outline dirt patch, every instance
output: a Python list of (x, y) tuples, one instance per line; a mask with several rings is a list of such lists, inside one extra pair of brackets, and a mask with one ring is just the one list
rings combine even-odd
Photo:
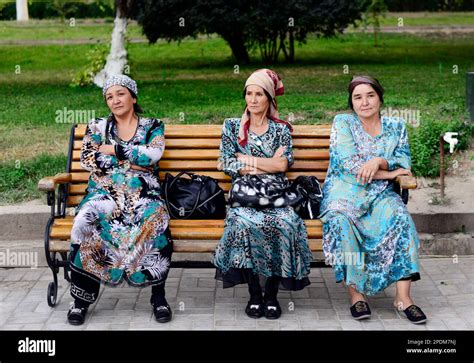
[(470, 149), (457, 155), (451, 166), (448, 170), (445, 179), (445, 198), (441, 199), (440, 179), (417, 178), (418, 184), (418, 188), (410, 192), (410, 199), (408, 204), (408, 208), (411, 213), (423, 213), (427, 214), (436, 213), (474, 213), (474, 138)]

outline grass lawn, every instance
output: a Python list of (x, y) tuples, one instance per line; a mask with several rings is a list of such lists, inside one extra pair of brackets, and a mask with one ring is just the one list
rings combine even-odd
[(392, 12), (388, 12), (381, 22), (381, 26), (398, 26), (398, 20), (402, 17), (404, 26), (470, 26), (474, 25), (474, 12), (412, 12), (402, 12), (398, 13)]
[[(287, 117), (292, 113), (296, 123), (330, 123), (334, 115), (346, 109), (346, 84), (353, 73), (369, 73), (379, 78), (386, 90), (386, 107), (419, 111), (422, 124), (432, 121), (449, 122), (467, 119), (465, 108), (465, 72), (474, 70), (474, 43), (471, 38), (461, 37), (425, 38), (416, 36), (393, 34), (382, 34), (380, 47), (374, 48), (371, 34), (353, 33), (330, 39), (309, 38), (307, 43), (296, 50), (297, 63), (289, 65), (281, 63), (271, 67), (282, 75), (287, 93), (279, 99), (281, 115)], [(0, 148), (0, 203), (9, 203), (40, 196), (35, 187), (39, 177), (52, 174), (64, 168), (68, 134), (72, 124), (56, 122), (56, 116), (65, 110), (93, 112), (97, 116), (106, 115), (108, 111), (97, 87), (75, 88), (69, 86), (74, 75), (87, 65), (87, 54), (95, 45), (0, 45)], [(152, 46), (142, 43), (128, 44), (131, 74), (139, 83), (139, 101), (147, 115), (158, 117), (169, 123), (221, 123), (225, 117), (240, 116), (243, 108), (242, 87), (250, 72), (262, 66), (258, 52), (252, 52), (253, 65), (240, 67), (237, 74), (228, 46), (218, 37), (203, 37), (196, 40), (185, 40), (179, 44), (162, 42)], [(82, 37), (110, 34), (96, 32), (98, 28), (112, 25), (84, 26)], [(55, 26), (45, 22), (44, 26), (48, 29)]]

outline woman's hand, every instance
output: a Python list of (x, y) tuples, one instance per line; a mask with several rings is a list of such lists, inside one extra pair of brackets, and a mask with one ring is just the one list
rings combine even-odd
[(242, 175), (251, 174), (249, 175), (267, 174), (267, 173), (256, 168), (250, 167), (247, 166), (247, 167), (240, 169), (239, 170), (239, 174)]
[(411, 171), (408, 169), (399, 168), (392, 171), (391, 172), (393, 176), (393, 179), (397, 178), (396, 177), (405, 175), (406, 176), (413, 176)]
[(153, 167), (145, 167), (139, 166), (135, 164), (130, 164), (130, 169), (141, 171), (153, 173)]
[(252, 166), (255, 166), (255, 160), (252, 156), (240, 153), (236, 153), (235, 155), (238, 161), (244, 164)]
[(286, 150), (286, 146), (280, 146), (276, 151), (274, 155), (273, 154), (273, 158), (277, 158), (282, 157)]
[(115, 149), (113, 145), (106, 145), (102, 144), (99, 148), (99, 150), (98, 151), (104, 154), (111, 155), (115, 155)]
[(362, 184), (371, 183), (373, 179), (374, 176), (380, 168), (381, 160), (381, 158), (377, 157), (376, 157), (363, 164), (358, 173), (356, 178), (358, 182), (362, 182)]

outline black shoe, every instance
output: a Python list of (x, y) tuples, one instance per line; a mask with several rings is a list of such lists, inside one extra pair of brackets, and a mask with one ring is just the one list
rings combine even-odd
[(171, 321), (172, 317), (172, 312), (170, 307), (167, 303), (164, 305), (153, 305), (153, 310), (155, 318), (155, 320), (159, 322), (160, 323), (165, 323)]
[(421, 308), (415, 305), (410, 305), (409, 307), (404, 310), (402, 310), (398, 308), (396, 308), (399, 315), (403, 317), (402, 313), (400, 312), (404, 312), (407, 319), (411, 322), (415, 324), (421, 324), (426, 322), (427, 318), (423, 311), (422, 312)]
[(248, 316), (255, 319), (260, 318), (264, 315), (263, 306), (263, 304), (261, 303), (252, 303), (249, 301), (246, 307), (245, 312), (247, 315)]
[(88, 309), (87, 307), (81, 308), (76, 307), (74, 303), (73, 303), (70, 308), (67, 314), (67, 318), (69, 323), (73, 325), (81, 325), (84, 323), (86, 315)]
[(371, 315), (371, 311), (369, 306), (367, 302), (360, 300), (362, 301), (357, 301), (355, 304), (350, 307), (351, 314), (354, 319), (359, 320), (369, 318)]
[(271, 320), (278, 319), (281, 315), (282, 311), (278, 301), (276, 299), (275, 301), (267, 302), (264, 305), (264, 313), (266, 318)]

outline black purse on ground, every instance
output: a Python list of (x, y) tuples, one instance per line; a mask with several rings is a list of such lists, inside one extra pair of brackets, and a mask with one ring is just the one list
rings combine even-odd
[(295, 211), (302, 219), (316, 219), (320, 213), (320, 204), (323, 196), (321, 186), (319, 180), (314, 176), (298, 176), (293, 182), (290, 189), (296, 194), (300, 196), (299, 203), (292, 205)]
[[(171, 218), (176, 219), (221, 219), (225, 218), (226, 210), (225, 196), (224, 192), (215, 179), (210, 177), (184, 171), (173, 177), (170, 173), (166, 173), (164, 183), (164, 195), (166, 204)], [(182, 175), (187, 175), (191, 178), (183, 178)]]

